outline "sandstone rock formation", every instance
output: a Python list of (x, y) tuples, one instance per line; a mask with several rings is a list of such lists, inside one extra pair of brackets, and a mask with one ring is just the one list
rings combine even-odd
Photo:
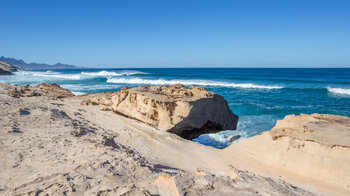
[(11, 72), (17, 71), (17, 67), (16, 67), (5, 62), (1, 62), (0, 60), (0, 75), (9, 75), (13, 73)]
[[(293, 181), (304, 188), (327, 195), (332, 195), (336, 194), (343, 195), (350, 195), (350, 118), (340, 116), (321, 114), (314, 114), (310, 115), (302, 114), (298, 116), (292, 115), (287, 116), (282, 120), (278, 121), (275, 127), (270, 131), (265, 132), (257, 136), (243, 140), (228, 147), (225, 151), (235, 158), (236, 161), (248, 168), (255, 168), (250, 171), (259, 171), (265, 174), (275, 176), (280, 176), (289, 181)], [(304, 187), (306, 185), (311, 187)]]
[(36, 86), (36, 88), (38, 88), (47, 93), (49, 92), (51, 95), (55, 95), (59, 98), (69, 97), (73, 97), (74, 95), (70, 90), (60, 87), (58, 84), (54, 83), (43, 83)]
[(166, 131), (174, 133), (186, 139), (192, 139), (202, 134), (216, 132), (227, 129), (234, 130), (236, 129), (238, 118), (230, 109), (225, 99), (221, 96), (201, 88), (194, 86), (188, 88), (179, 84), (178, 85), (162, 86), (143, 86), (135, 88), (130, 88), (126, 87), (115, 93), (103, 93), (91, 96), (87, 96), (86, 100), (81, 103), (84, 105), (103, 105), (104, 110), (110, 109), (125, 116), (136, 119), (152, 126), (162, 131)]
[(65, 89), (54, 83), (43, 83), (36, 86), (24, 85), (26, 86), (17, 86), (16, 84), (15, 88), (12, 88), (7, 91), (8, 95), (12, 97), (20, 98), (21, 97), (32, 97), (45, 95), (46, 97), (55, 98), (60, 98), (73, 97), (74, 95), (69, 90)]

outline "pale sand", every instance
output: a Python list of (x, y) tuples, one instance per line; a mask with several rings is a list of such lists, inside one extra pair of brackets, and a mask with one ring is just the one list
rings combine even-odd
[[(118, 115), (111, 111), (100, 111), (99, 106), (81, 106), (82, 97), (73, 97), (61, 99), (47, 96), (22, 97), (18, 98), (10, 97), (7, 93), (13, 86), (0, 84), (0, 175), (0, 195), (19, 195), (23, 194), (36, 195), (46, 194), (53, 195), (188, 195), (313, 195), (278, 178), (271, 178), (267, 176), (277, 176), (273, 172), (265, 177), (236, 169), (251, 159), (241, 160), (232, 152), (216, 149), (183, 139), (171, 133), (163, 132), (134, 120)], [(253, 166), (242, 168), (259, 173)], [(322, 188), (309, 190), (319, 193)], [(289, 181), (294, 184), (303, 185), (298, 181)], [(30, 86), (30, 91), (41, 91)], [(310, 188), (308, 184), (303, 188)]]

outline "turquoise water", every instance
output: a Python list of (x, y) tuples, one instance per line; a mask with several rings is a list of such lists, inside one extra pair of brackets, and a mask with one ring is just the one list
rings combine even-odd
[(242, 136), (240, 139), (253, 136), (272, 128), (278, 120), (289, 114), (312, 113), (325, 113), (350, 116), (350, 69), (266, 69), (242, 68), (178, 69), (100, 69), (54, 70), (41, 70), (21, 71), (11, 76), (0, 76), (0, 82), (23, 85), (28, 84), (35, 85), (44, 82), (55, 82), (77, 94), (91, 93), (107, 91), (116, 91), (127, 85), (131, 87), (143, 85), (161, 85), (181, 83), (185, 85), (199, 85), (225, 97), (234, 113), (239, 115), (238, 131), (227, 130), (219, 133), (202, 135), (194, 140), (200, 143), (218, 148), (224, 148), (230, 144), (229, 140), (233, 136), (238, 134)]

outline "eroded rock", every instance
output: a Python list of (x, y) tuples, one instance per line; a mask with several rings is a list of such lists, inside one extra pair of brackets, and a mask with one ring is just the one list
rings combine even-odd
[(287, 137), (303, 141), (313, 141), (323, 145), (327, 145), (332, 147), (339, 146), (350, 147), (350, 118), (342, 116), (331, 115), (327, 114), (314, 114), (310, 115), (304, 114), (298, 115), (300, 116), (290, 115), (286, 116), (284, 119), (277, 122), (275, 127), (270, 131), (271, 136), (274, 140), (283, 137)]
[(17, 98), (26, 97), (31, 97), (44, 96), (53, 99), (61, 98), (74, 97), (75, 95), (71, 93), (72, 92), (67, 89), (65, 89), (54, 83), (43, 83), (36, 86), (32, 86), (28, 85), (22, 86), (14, 85), (16, 86), (9, 86), (7, 93), (9, 96)]
[[(282, 120), (277, 121), (276, 126), (269, 131), (264, 132), (260, 135), (245, 139), (233, 144), (224, 150), (230, 155), (240, 159), (241, 164), (259, 171), (269, 171), (270, 175), (274, 173), (285, 178), (293, 175), (299, 183), (298, 186), (306, 187), (305, 183), (319, 188), (318, 192), (322, 192), (325, 195), (338, 195), (333, 193), (337, 191), (339, 195), (349, 195), (350, 191), (350, 128), (350, 118), (341, 116), (322, 114), (314, 114), (310, 115), (304, 114), (299, 115), (288, 115)], [(318, 184), (325, 184), (321, 188)]]
[(75, 96), (67, 89), (60, 87), (58, 84), (54, 83), (43, 83), (36, 86), (36, 87), (47, 93), (49, 93), (53, 95), (56, 95), (58, 99), (59, 98), (72, 97)]
[(214, 133), (225, 129), (235, 130), (237, 125), (238, 117), (230, 109), (225, 99), (219, 95), (202, 88), (194, 86), (186, 87), (179, 84), (178, 85), (162, 86), (143, 86), (135, 88), (130, 88), (126, 87), (115, 93), (103, 93), (92, 95), (82, 102), (82, 105), (102, 105), (104, 110), (110, 109), (117, 113), (121, 114), (130, 118), (136, 119), (152, 126), (162, 131), (166, 131), (174, 133), (186, 139), (192, 139), (204, 133)]

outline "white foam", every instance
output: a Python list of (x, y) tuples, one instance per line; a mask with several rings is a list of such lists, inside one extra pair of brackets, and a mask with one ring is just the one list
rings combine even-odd
[(94, 85), (76, 84), (62, 84), (61, 87), (68, 89), (72, 91), (78, 91), (76, 92), (82, 91), (99, 90), (104, 89), (102, 90), (111, 89), (117, 89), (122, 87), (121, 85), (113, 84), (98, 84)]
[[(210, 134), (208, 134), (209, 137), (214, 140), (219, 142), (229, 144), (234, 143), (240, 141), (240, 140), (248, 137), (248, 132), (245, 130), (225, 130), (227, 131), (222, 131), (218, 133)], [(231, 137), (238, 135), (241, 137), (233, 141), (230, 141)]]
[(73, 74), (68, 74), (51, 71), (21, 71), (23, 70), (14, 73), (17, 75), (34, 76), (34, 77), (49, 78), (63, 79), (72, 80), (78, 80), (86, 78), (102, 77), (115, 76), (126, 76), (138, 74), (148, 74), (143, 72), (130, 70), (125, 70), (118, 72), (111, 72), (103, 70), (104, 71), (94, 72), (84, 72)]
[[(240, 131), (227, 130), (216, 133), (208, 134), (204, 134), (192, 140), (202, 144), (207, 145), (213, 146), (217, 148), (224, 148), (228, 146), (233, 143), (237, 142), (243, 139), (248, 137), (248, 132), (243, 130), (241, 131)], [(230, 141), (233, 136), (240, 136), (239, 138), (233, 141)]]
[(127, 70), (119, 72), (113, 72), (102, 70), (104, 71), (94, 72), (81, 72), (82, 75), (91, 76), (124, 76), (140, 74), (146, 74), (146, 73), (138, 71), (127, 71)]
[(79, 74), (62, 74), (57, 72), (49, 71), (42, 72), (38, 71), (19, 71), (14, 73), (16, 74), (14, 75), (22, 75), (31, 76), (40, 77), (49, 78), (66, 79), (77, 80), (81, 79), (81, 75)]
[(76, 91), (71, 91), (73, 94), (77, 96), (86, 94), (87, 93)]
[(141, 84), (162, 85), (168, 85), (177, 84), (190, 85), (211, 86), (231, 87), (234, 88), (243, 88), (264, 89), (279, 89), (284, 88), (280, 86), (260, 85), (249, 83), (231, 83), (215, 81), (203, 80), (170, 80), (158, 79), (152, 80), (148, 79), (136, 78), (107, 78), (107, 83), (137, 84)]
[(335, 88), (327, 87), (327, 90), (332, 93), (347, 95), (350, 95), (350, 89), (339, 88)]
[(33, 74), (33, 76), (46, 77), (53, 78), (64, 79), (77, 80), (81, 79), (81, 75), (77, 74), (49, 74), (51, 75), (47, 74)]
[(59, 72), (49, 71), (51, 70), (47, 71), (28, 71), (20, 70), (16, 72), (13, 73), (16, 75), (30, 75), (37, 74), (50, 75), (59, 74)]

